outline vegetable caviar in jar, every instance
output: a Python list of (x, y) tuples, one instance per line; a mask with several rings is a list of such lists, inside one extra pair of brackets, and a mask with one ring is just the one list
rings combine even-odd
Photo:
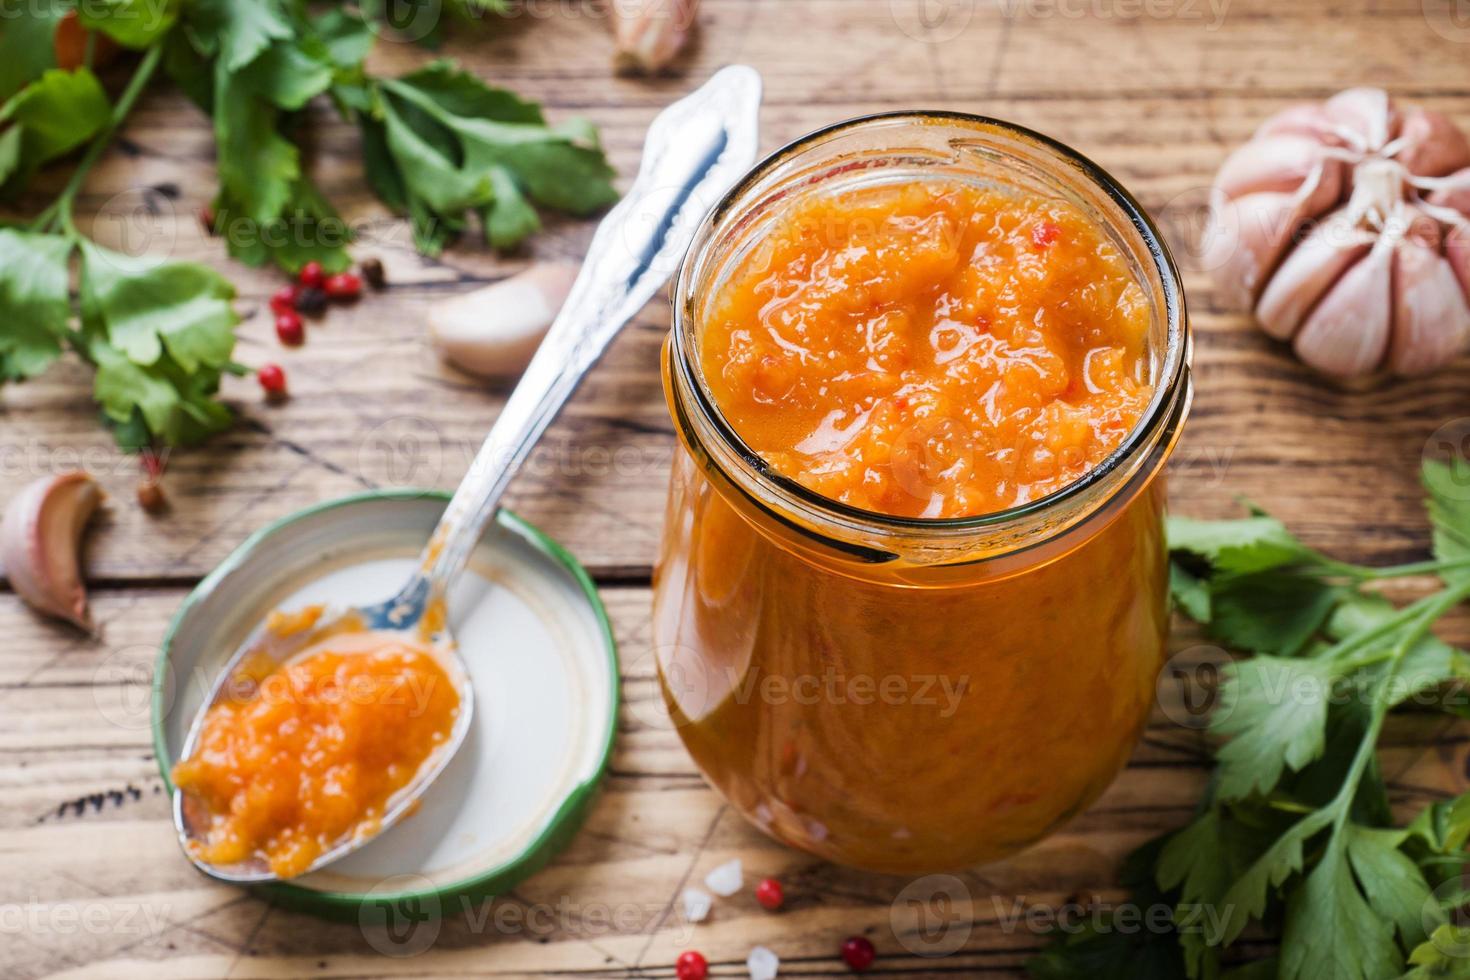
[(1146, 218), (1106, 175), (1056, 143), (1007, 125), (960, 115), (902, 114), (858, 120), (809, 137), (766, 161), (707, 218), (679, 278), (675, 330), (665, 353), (665, 385), (684, 451), (676, 456), (654, 597), (655, 646), (665, 703), (683, 741), (711, 783), (746, 817), (780, 840), (841, 863), (901, 874), (956, 868), (1005, 857), (1043, 837), (1097, 798), (1128, 757), (1151, 705), (1167, 627), (1162, 468), (1189, 406), (1188, 341), (1175, 271)]
[(1117, 251), (1077, 208), (1062, 202), (961, 184), (917, 181), (801, 200), (723, 285), (701, 339), (702, 365), (716, 403), (740, 436), (779, 472), (836, 501), (887, 514), (928, 518), (974, 516), (1027, 502), (1075, 480), (1115, 448), (1139, 417), (1151, 394), (1144, 351), (1149, 317), (1145, 297)]

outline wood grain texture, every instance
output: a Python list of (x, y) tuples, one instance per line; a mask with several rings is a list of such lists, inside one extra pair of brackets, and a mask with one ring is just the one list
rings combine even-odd
[[(0, 390), (0, 500), (33, 477), (85, 464), (114, 497), (87, 542), (102, 636), (91, 639), (36, 619), (8, 592), (0, 598), (0, 959), (4, 977), (670, 977), (677, 952), (697, 944), (721, 976), (740, 976), (753, 943), (779, 950), (785, 975), (843, 976), (835, 951), (843, 936), (865, 932), (877, 944), (884, 977), (1012, 976), (1042, 940), (1019, 914), (1076, 900), (1117, 901), (1116, 862), (1130, 847), (1185, 820), (1208, 774), (1174, 674), (1130, 766), (1099, 802), (1060, 833), (1018, 859), (961, 875), (968, 897), (953, 913), (970, 931), (955, 953), (932, 961), (910, 955), (923, 939), (896, 899), (908, 882), (836, 869), (778, 847), (747, 827), (707, 788), (658, 712), (648, 654), (648, 583), (673, 440), (656, 371), (668, 311), (656, 302), (630, 327), (552, 430), (513, 492), (511, 506), (567, 544), (601, 580), (623, 652), (625, 701), (611, 774), (583, 833), (552, 867), (488, 906), (450, 910), (431, 948), (408, 959), (381, 955), (357, 926), (321, 923), (202, 880), (177, 853), (148, 732), (146, 690), (156, 644), (186, 590), (262, 523), (326, 498), (386, 485), (454, 486), (506, 395), (439, 365), (422, 338), (426, 303), (512, 273), (537, 256), (579, 257), (591, 227), (553, 218), (525, 254), (503, 258), (470, 241), (431, 261), (413, 254), (405, 229), (364, 191), (355, 132), (324, 108), (312, 110), (311, 168), (325, 191), (364, 232), (358, 252), (383, 257), (393, 286), (311, 328), (307, 345), (287, 352), (275, 343), (264, 301), (280, 280), (230, 263), (194, 217), (214, 191), (213, 144), (204, 118), (164, 87), (146, 96), (118, 144), (89, 179), (79, 209), (85, 230), (107, 243), (206, 261), (240, 284), (243, 361), (284, 363), (294, 397), (267, 406), (249, 381), (226, 382), (242, 424), (206, 447), (176, 454), (168, 463), (169, 513), (148, 517), (132, 503), (137, 464), (117, 454), (98, 425), (85, 369), (69, 362), (33, 382)], [(1196, 408), (1171, 470), (1172, 507), (1197, 516), (1226, 516), (1243, 495), (1278, 514), (1312, 544), (1354, 561), (1391, 562), (1422, 558), (1429, 544), (1414, 471), (1437, 429), (1470, 413), (1465, 361), (1429, 379), (1349, 393), (1324, 384), (1217, 299), (1192, 250), (1208, 182), (1225, 153), (1271, 111), (1354, 84), (1377, 84), (1470, 123), (1470, 31), (1449, 0), (1153, 1), (704, 0), (700, 41), (672, 76), (648, 81), (609, 78), (606, 24), (584, 4), (546, 0), (530, 15), (452, 37), (444, 53), (544, 104), (555, 119), (580, 114), (597, 122), (619, 173), (632, 174), (646, 125), (659, 108), (725, 62), (747, 61), (766, 76), (763, 143), (768, 149), (842, 117), (904, 106), (955, 108), (1017, 121), (1071, 143), (1118, 176), (1159, 220), (1183, 265), (1196, 339)], [(1396, 804), (1408, 809), (1467, 784), (1470, 730), (1434, 717), (1396, 717), (1382, 757)], [(788, 908), (772, 917), (745, 895), (718, 903), (712, 920), (691, 933), (677, 911), (679, 890), (731, 856), (786, 882)], [(375, 56), (379, 71), (405, 70), (427, 58), (413, 45), (383, 43)], [(1173, 637), (1182, 670), (1210, 652), (1184, 627)], [(1470, 640), (1470, 623), (1458, 620), (1449, 639)], [(42, 179), (54, 191), (65, 169)]]

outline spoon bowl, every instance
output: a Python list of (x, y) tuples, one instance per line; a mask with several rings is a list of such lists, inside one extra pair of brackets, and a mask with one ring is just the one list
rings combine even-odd
[[(306, 872), (316, 870), (355, 851), (408, 815), (452, 758), (469, 730), (475, 705), (468, 669), (442, 616), (430, 617), (494, 516), (508, 484), (542, 434), (617, 333), (666, 284), (689, 245), (702, 217), (755, 161), (761, 82), (754, 69), (735, 65), (717, 72), (703, 87), (663, 111), (651, 124), (638, 176), (626, 195), (599, 224), (581, 271), (563, 307), (492, 428), (420, 556), (417, 570), (393, 597), (371, 604), (325, 611), (303, 636), (278, 636), (263, 624), (233, 653), (192, 722), (180, 758), (188, 760), (197, 748), (209, 709), (226, 693), (246, 657), (261, 656), (282, 665), (327, 631), (372, 630), (411, 636), (416, 646), (427, 646), (444, 666), (459, 695), (459, 710), (449, 737), (420, 766), (414, 777), (389, 800), (384, 812), (368, 829), (362, 825), (319, 855)], [(257, 884), (280, 879), (261, 858), (224, 866), (203, 860), (198, 845), (207, 835), (211, 815), (205, 803), (174, 787), (173, 810), (176, 831), (189, 859), (203, 872), (226, 882)]]

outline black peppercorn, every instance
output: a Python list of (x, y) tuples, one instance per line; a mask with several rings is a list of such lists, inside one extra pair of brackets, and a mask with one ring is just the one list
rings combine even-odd
[(378, 258), (368, 258), (361, 263), (360, 268), (363, 279), (375, 290), (380, 290), (387, 286), (383, 264)]
[(301, 314), (314, 318), (320, 317), (325, 311), (328, 299), (326, 293), (321, 289), (313, 287), (306, 287), (299, 290), (296, 297), (295, 308)]

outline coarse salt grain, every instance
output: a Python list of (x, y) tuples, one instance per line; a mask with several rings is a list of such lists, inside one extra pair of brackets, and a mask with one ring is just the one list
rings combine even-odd
[(715, 894), (722, 897), (729, 897), (739, 892), (743, 884), (743, 876), (742, 865), (740, 859), (735, 859), (718, 866), (708, 873), (705, 879), (706, 886)]
[(713, 900), (709, 894), (698, 888), (689, 888), (684, 890), (682, 897), (683, 901), (684, 917), (689, 923), (696, 923), (704, 921), (710, 912)]
[(779, 959), (775, 953), (763, 946), (754, 947), (748, 957), (746, 963), (751, 980), (773, 980), (777, 975), (779, 967)]

